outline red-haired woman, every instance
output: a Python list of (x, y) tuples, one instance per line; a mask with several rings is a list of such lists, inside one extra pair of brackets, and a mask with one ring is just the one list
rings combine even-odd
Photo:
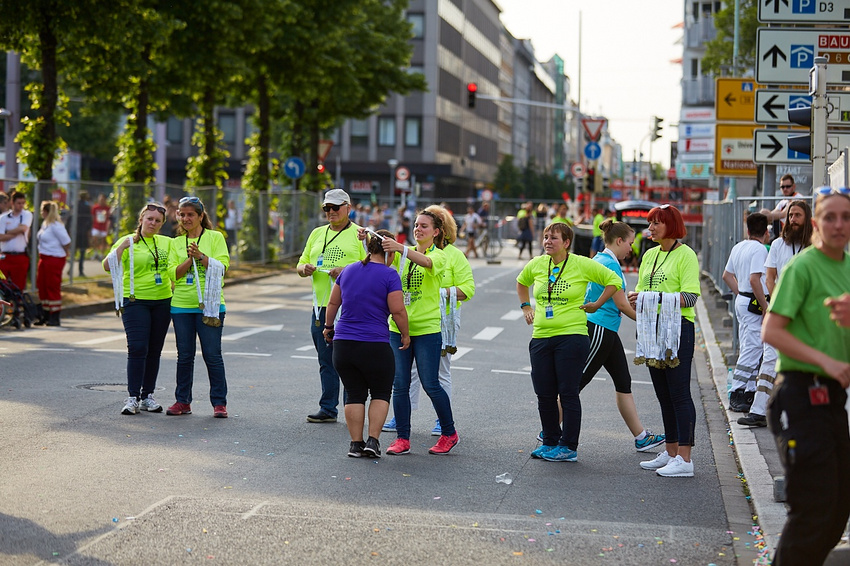
[[(636, 292), (629, 292), (629, 302), (638, 310), (638, 353), (644, 355), (661, 409), (666, 439), (666, 449), (654, 459), (640, 464), (643, 469), (652, 470), (665, 477), (693, 477), (693, 464), (691, 460), (696, 414), (690, 390), (691, 366), (694, 348), (694, 306), (700, 294), (698, 259), (694, 251), (679, 240), (687, 234), (681, 214), (673, 205), (666, 204), (650, 210), (648, 217), (650, 238), (661, 245), (648, 249), (642, 258)], [(671, 346), (679, 345), (675, 352)]]

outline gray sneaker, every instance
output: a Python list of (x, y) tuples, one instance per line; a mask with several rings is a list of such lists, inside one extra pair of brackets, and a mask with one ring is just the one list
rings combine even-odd
[(122, 414), (127, 415), (137, 414), (139, 411), (139, 402), (136, 398), (131, 396), (126, 399), (125, 404), (121, 412)]
[(157, 403), (152, 394), (149, 394), (147, 397), (139, 402), (139, 409), (150, 412), (162, 412), (163, 409), (162, 406)]
[(672, 459), (665, 450), (657, 455), (655, 459), (649, 461), (645, 461), (640, 463), (640, 467), (646, 470), (657, 470), (662, 468), (666, 466)]

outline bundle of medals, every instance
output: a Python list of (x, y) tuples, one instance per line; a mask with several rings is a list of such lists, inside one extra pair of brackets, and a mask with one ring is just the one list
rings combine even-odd
[[(679, 366), (678, 351), (681, 328), (680, 294), (675, 293), (641, 292), (638, 296), (636, 303), (637, 323), (637, 341), (634, 362), (637, 365), (645, 364), (650, 367), (661, 369), (674, 368)], [(659, 316), (659, 303), (662, 310)]]
[(460, 325), (460, 310), (458, 306), (457, 293), (457, 288), (453, 286), (452, 287), (440, 289), (441, 324), (442, 343), (441, 356), (445, 357), (448, 354), (453, 354), (457, 353), (457, 335)]

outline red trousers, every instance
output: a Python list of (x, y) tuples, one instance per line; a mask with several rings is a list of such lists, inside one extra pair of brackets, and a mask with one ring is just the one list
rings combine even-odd
[(60, 312), (62, 307), (61, 287), (63, 270), (66, 262), (66, 258), (53, 256), (40, 255), (37, 270), (37, 275), (36, 282), (38, 289), (38, 296), (45, 312)]
[(4, 259), (0, 260), (0, 271), (9, 279), (23, 291), (27, 288), (27, 280), (29, 268), (29, 257), (24, 254), (16, 254), (4, 253)]

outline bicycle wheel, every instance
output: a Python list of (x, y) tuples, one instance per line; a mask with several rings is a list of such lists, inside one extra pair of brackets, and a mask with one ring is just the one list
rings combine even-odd
[(489, 258), (489, 254), (490, 244), (489, 236), (486, 232), (481, 238), (477, 245), (478, 249), (485, 258)]
[[(14, 307), (8, 307), (0, 303), (0, 327), (6, 326), (11, 323), (14, 317)], [(2, 292), (0, 292), (0, 299), (5, 299), (5, 298)]]

